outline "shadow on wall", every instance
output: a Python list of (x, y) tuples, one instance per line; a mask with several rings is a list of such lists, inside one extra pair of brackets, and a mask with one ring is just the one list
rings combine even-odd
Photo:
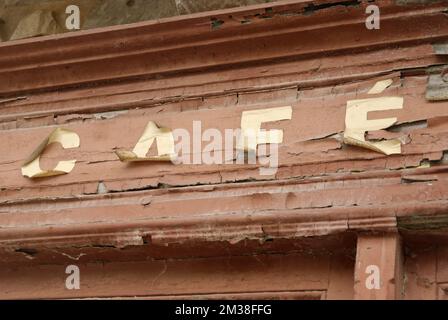
[(0, 6), (0, 41), (6, 41), (67, 32), (66, 23), (67, 16), (66, 9), (69, 5), (77, 5), (80, 10), (80, 28), (84, 30), (101, 27), (125, 24), (162, 18), (200, 12), (271, 2), (275, 0), (113, 0), (45, 0), (41, 1), (29, 0), (3, 0)]

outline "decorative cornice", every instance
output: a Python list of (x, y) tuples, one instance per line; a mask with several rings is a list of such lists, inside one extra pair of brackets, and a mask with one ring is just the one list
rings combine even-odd
[[(385, 1), (382, 5), (382, 33), (373, 33), (365, 28), (365, 8), (368, 3), (360, 2), (358, 6), (351, 1), (342, 2), (322, 1), (282, 1), (278, 3), (170, 18), (147, 22), (9, 42), (0, 44), (0, 93), (3, 97), (17, 96), (26, 92), (53, 90), (64, 87), (89, 86), (141, 79), (167, 78), (194, 72), (220, 70), (232, 67), (263, 64), (269, 61), (282, 61), (315, 56), (367, 50), (392, 45), (409, 45), (413, 43), (432, 42), (447, 38), (447, 18), (443, 11), (447, 8), (443, 1), (431, 4), (407, 6), (395, 5), (393, 1)], [(404, 31), (403, 25), (411, 25), (415, 27)]]
[[(25, 247), (106, 246), (122, 247), (147, 243), (164, 244), (197, 241), (226, 241), (234, 243), (247, 239), (254, 239), (262, 242), (270, 239), (285, 238), (317, 237), (348, 232), (390, 232), (402, 228), (428, 229), (428, 222), (432, 225), (431, 229), (445, 228), (448, 211), (448, 199), (438, 195), (447, 194), (442, 183), (419, 183), (414, 187), (399, 185), (388, 188), (370, 185), (368, 181), (359, 178), (360, 188), (339, 188), (337, 201), (349, 203), (353, 205), (324, 205), (324, 201), (332, 202), (331, 189), (322, 190), (311, 184), (308, 191), (292, 192), (299, 189), (300, 184), (289, 182), (281, 186), (279, 181), (264, 183), (258, 182), (221, 186), (201, 186), (184, 188), (176, 190), (153, 190), (104, 195), (84, 196), (78, 199), (58, 199), (39, 202), (38, 206), (32, 203), (13, 204), (9, 207), (14, 210), (0, 215), (0, 244), (4, 247), (21, 248)], [(363, 196), (369, 191), (372, 204)]]

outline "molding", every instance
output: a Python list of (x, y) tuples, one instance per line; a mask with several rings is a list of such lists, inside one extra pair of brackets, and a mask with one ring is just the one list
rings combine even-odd
[[(104, 246), (113, 246), (119, 248), (136, 245), (143, 245), (149, 242), (159, 245), (174, 243), (225, 241), (235, 243), (249, 239), (262, 242), (272, 239), (294, 239), (325, 236), (350, 232), (372, 232), (419, 231), (428, 233), (442, 231), (447, 227), (448, 201), (411, 202), (397, 205), (393, 200), (391, 204), (320, 208), (312, 208), (281, 210), (264, 210), (256, 208), (239, 213), (233, 212), (216, 212), (215, 208), (210, 209), (216, 213), (212, 215), (191, 214), (179, 212), (165, 217), (152, 217), (150, 211), (141, 210), (139, 204), (129, 204), (125, 206), (101, 205), (62, 210), (57, 205), (53, 208), (35, 212), (19, 212), (3, 213), (1, 218), (0, 239), (0, 246), (16, 248)], [(262, 200), (264, 195), (269, 194), (267, 189), (262, 193), (253, 194), (251, 198)], [(178, 200), (173, 209), (193, 205)], [(214, 202), (223, 203), (229, 200), (215, 196)], [(138, 199), (144, 199), (147, 195), (143, 192)], [(84, 199), (83, 203), (92, 202), (92, 199)], [(157, 203), (157, 197), (150, 196), (153, 201)], [(116, 213), (108, 219), (108, 213)], [(353, 192), (367, 192), (361, 189)], [(204, 199), (209, 196), (205, 194)]]
[[(226, 241), (234, 243), (248, 239), (263, 241), (279, 238), (292, 239), (323, 236), (351, 232), (389, 232), (398, 230), (417, 229), (431, 230), (446, 227), (448, 202), (445, 177), (441, 174), (438, 181), (425, 182), (425, 176), (433, 177), (446, 171), (445, 167), (424, 169), (409, 169), (402, 172), (397, 171), (360, 173), (343, 178), (323, 177), (305, 181), (297, 179), (195, 186), (177, 188), (155, 189), (104, 194), (8, 201), (0, 204), (0, 246), (17, 248), (38, 247), (114, 246), (120, 248), (132, 245), (142, 245), (149, 242), (159, 244), (211, 241)], [(418, 182), (402, 184), (396, 181), (401, 176), (411, 176)]]
[[(179, 73), (184, 74), (225, 69), (231, 67), (263, 64), (267, 62), (293, 60), (317, 55), (370, 50), (391, 45), (410, 45), (414, 43), (430, 43), (448, 38), (444, 2), (410, 6), (400, 6), (386, 0), (382, 6), (382, 33), (371, 32), (364, 27), (366, 3), (355, 7), (336, 5), (316, 6), (310, 12), (311, 1), (289, 1), (274, 4), (177, 17), (141, 23), (76, 32), (67, 34), (0, 43), (0, 95), (4, 97), (21, 95), (28, 92), (55, 90), (66, 87), (87, 86), (143, 79), (177, 77)], [(221, 21), (219, 28), (212, 29), (212, 21)], [(412, 25), (415, 27), (400, 33), (404, 25)]]

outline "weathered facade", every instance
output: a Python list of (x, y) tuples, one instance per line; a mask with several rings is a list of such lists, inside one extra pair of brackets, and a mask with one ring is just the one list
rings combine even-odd
[[(296, 1), (278, 2), (48, 36), (0, 43), (0, 298), (248, 298), (331, 299), (445, 299), (448, 291), (448, 162), (448, 86), (443, 71), (448, 62), (448, 1), (376, 1), (381, 10), (381, 29), (372, 31), (365, 27), (367, 1)], [(122, 163), (114, 151), (133, 148), (149, 120), (167, 128), (185, 128), (192, 132), (193, 121), (201, 121), (203, 129), (240, 128), (243, 111), (291, 106), (292, 119), (266, 123), (265, 128), (283, 130), (283, 140), (279, 145), (278, 170), (270, 176), (260, 175), (260, 164), (175, 164), (168, 162)], [(389, 155), (346, 143), (344, 136), (348, 101), (392, 96), (403, 98), (402, 108), (368, 113), (369, 119), (397, 118), (391, 128), (367, 132), (367, 140), (400, 139), (401, 153)], [(76, 132), (80, 141), (78, 148), (64, 149), (58, 143), (48, 145), (41, 156), (40, 167), (49, 171), (61, 160), (76, 159), (75, 167), (67, 174), (33, 179), (23, 176), (21, 170), (27, 158), (56, 127)], [(79, 266), (82, 283), (79, 290), (68, 290), (65, 285), (67, 265)], [(381, 281), (379, 288), (367, 288), (370, 266), (377, 266)], [(381, 90), (371, 91), (375, 84), (390, 80)]]
[(0, 5), (0, 41), (18, 40), (31, 37), (69, 32), (66, 27), (67, 9), (70, 5), (76, 5), (80, 11), (80, 26), (82, 30), (119, 25), (202, 12), (272, 2), (272, 0), (112, 0), (1, 0)]

